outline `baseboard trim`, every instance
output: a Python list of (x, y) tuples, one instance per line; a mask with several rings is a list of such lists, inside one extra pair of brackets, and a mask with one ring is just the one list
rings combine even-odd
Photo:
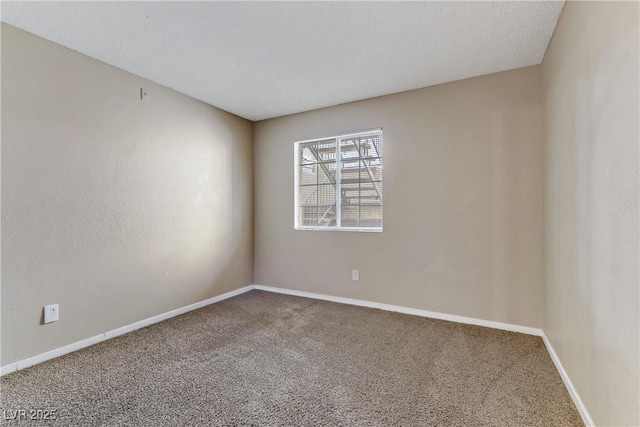
[(255, 284), (252, 288), (260, 290), (296, 296), (366, 307), (436, 319), (480, 326), (538, 336), (542, 338), (546, 348), (583, 420), (585, 426), (590, 427), (595, 425), (586, 408), (552, 346), (542, 329), (461, 316), (442, 313), (362, 300), (347, 298), (296, 290), (261, 285)]
[(548, 338), (543, 333), (542, 338), (547, 350), (569, 393), (581, 416), (586, 427), (596, 426), (593, 421), (572, 382), (568, 374), (565, 370), (562, 364)]
[(21, 370), (29, 367), (61, 356), (95, 344), (145, 327), (212, 304), (236, 296), (254, 289), (254, 285), (249, 285), (242, 288), (232, 291), (186, 306), (158, 315), (85, 339), (29, 358), (5, 365), (0, 367), (0, 376)]
[(543, 336), (543, 332), (541, 329), (480, 319), (436, 312), (388, 304), (350, 298), (338, 297), (322, 294), (261, 285), (255, 284), (254, 289), (308, 298), (316, 299), (351, 305), (361, 306), (412, 315), (473, 325), (480, 326), (538, 336)]
[(594, 423), (549, 340), (541, 329), (449, 314), (362, 300), (268, 286), (253, 284), (180, 308), (127, 325), (41, 354), (16, 362), (5, 365), (0, 367), (0, 377), (90, 346), (171, 318), (244, 293), (254, 289), (271, 292), (358, 306), (373, 308), (382, 310), (479, 326), (538, 336), (542, 338), (548, 352), (584, 422), (587, 427), (594, 426)]

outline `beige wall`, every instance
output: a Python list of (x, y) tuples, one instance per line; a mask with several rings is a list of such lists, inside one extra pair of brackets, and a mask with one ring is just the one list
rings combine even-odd
[[(539, 68), (532, 67), (260, 122), (255, 126), (255, 283), (354, 298), (534, 327), (542, 327), (543, 233), (542, 202), (543, 115)], [(293, 143), (297, 140), (383, 126), (384, 138), (384, 231), (380, 233), (294, 231), (294, 186)], [(360, 282), (351, 282), (351, 269), (360, 269)]]
[[(253, 267), (252, 192), (252, 123), (47, 41), (2, 24), (2, 361), (3, 365), (238, 288), (251, 283)], [(42, 306), (49, 303), (60, 303), (60, 321), (41, 326)], [(141, 85), (150, 92), (148, 100), (141, 102), (138, 95)]]
[(565, 7), (543, 64), (546, 105), (545, 261), (546, 269), (544, 310), (544, 329), (588, 410), (597, 425), (639, 425), (639, 350), (638, 213), (639, 133), (638, 2), (618, 3), (601, 2), (579, 3), (569, 2)]
[[(256, 123), (254, 147), (252, 123), (132, 75), (2, 24), (2, 365), (70, 343), (249, 284), (255, 283), (367, 300), (534, 327), (543, 327), (595, 422), (602, 425), (638, 425), (639, 378), (638, 199), (638, 3), (567, 3), (542, 67), (531, 67)], [(374, 127), (384, 127), (384, 231), (380, 233), (293, 231), (293, 141)], [(62, 318), (55, 324), (41, 325), (42, 305), (59, 302)], [(142, 85), (150, 92), (149, 99), (141, 103), (138, 91)], [(360, 268), (360, 282), (351, 282), (352, 268)], [(253, 238), (253, 199), (255, 203), (255, 248)], [(252, 194), (255, 155), (255, 200)]]

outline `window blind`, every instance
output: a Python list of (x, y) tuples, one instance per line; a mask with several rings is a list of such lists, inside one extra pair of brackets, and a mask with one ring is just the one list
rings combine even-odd
[(350, 134), (295, 143), (296, 161), (296, 197), (295, 216), (297, 229), (332, 229), (380, 231), (382, 227), (382, 130)]

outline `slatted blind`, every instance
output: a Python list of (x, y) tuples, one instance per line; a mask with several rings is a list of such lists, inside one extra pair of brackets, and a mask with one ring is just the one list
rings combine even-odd
[(378, 130), (307, 141), (303, 141), (295, 143), (296, 163), (296, 209), (295, 216), (297, 229), (332, 229), (381, 231), (382, 227), (382, 131)]

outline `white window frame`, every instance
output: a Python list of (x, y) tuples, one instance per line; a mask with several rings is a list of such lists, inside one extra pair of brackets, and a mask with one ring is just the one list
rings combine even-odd
[[(363, 131), (351, 132), (309, 139), (294, 141), (294, 229), (304, 231), (340, 231), (363, 232), (383, 232), (384, 203), (381, 197), (381, 223), (380, 227), (345, 227), (341, 226), (341, 201), (339, 195), (341, 180), (341, 165), (340, 144), (341, 140), (356, 136), (360, 137), (364, 136), (379, 135), (381, 148), (380, 161), (384, 166), (384, 145), (382, 128), (376, 128)], [(336, 139), (336, 145), (336, 226), (330, 227), (326, 226), (322, 227), (318, 226), (304, 226), (299, 224), (299, 192), (300, 154), (299, 146), (305, 143), (317, 141), (328, 140), (329, 139)], [(380, 183), (380, 191), (382, 194), (384, 177)]]

